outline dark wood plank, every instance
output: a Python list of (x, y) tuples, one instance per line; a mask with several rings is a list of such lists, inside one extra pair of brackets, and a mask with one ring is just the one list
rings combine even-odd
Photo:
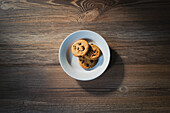
[[(74, 80), (69, 77), (62, 71), (60, 66), (38, 66), (30, 67), (26, 66), (22, 67), (21, 66), (17, 67), (2, 67), (0, 71), (1, 77), (0, 84), (1, 88), (1, 92), (0, 96), (2, 111), (13, 111), (18, 112), (28, 110), (31, 112), (40, 112), (44, 111), (53, 112), (62, 110), (66, 112), (71, 111), (73, 112), (78, 111), (96, 111), (100, 112), (109, 111), (117, 111), (115, 112), (128, 111), (134, 112), (140, 111), (143, 107), (144, 111), (150, 112), (157, 111), (163, 112), (170, 109), (169, 108), (170, 101), (166, 101), (170, 98), (169, 85), (170, 85), (169, 81), (170, 65), (162, 65), (160, 70), (160, 65), (125, 65), (126, 72), (124, 78), (120, 77), (121, 73), (121, 65), (116, 65), (110, 68), (99, 78), (95, 80), (88, 82), (82, 82)], [(10, 109), (7, 108), (10, 107)]]
[[(93, 0), (8, 0), (0, 0), (0, 112), (5, 113), (22, 112), (22, 113), (73, 112), (110, 112), (123, 113), (121, 112), (134, 113), (140, 112), (149, 113), (170, 113), (170, 107), (170, 40), (170, 0)], [(110, 47), (112, 55), (110, 65), (104, 74), (96, 80), (85, 82), (77, 81), (71, 78), (64, 72), (60, 66), (58, 58), (58, 53), (60, 45), (66, 36), (75, 31), (82, 29), (86, 29), (95, 31), (102, 35), (108, 43)]]

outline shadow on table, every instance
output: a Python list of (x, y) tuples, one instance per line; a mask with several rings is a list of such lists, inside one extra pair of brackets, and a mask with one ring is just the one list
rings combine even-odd
[(108, 94), (109, 93), (117, 90), (121, 84), (123, 80), (124, 76), (124, 65), (123, 61), (119, 55), (114, 50), (110, 48), (111, 54), (110, 63), (107, 69), (99, 78), (89, 81), (77, 81), (81, 87), (91, 94), (100, 95)]

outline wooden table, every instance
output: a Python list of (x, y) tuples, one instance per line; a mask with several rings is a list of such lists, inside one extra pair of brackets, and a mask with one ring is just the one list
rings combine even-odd
[[(170, 0), (0, 0), (0, 113), (59, 113), (66, 112), (70, 113), (83, 112), (98, 112), (135, 113), (139, 112), (150, 113), (170, 113)], [(67, 75), (62, 69), (59, 63), (58, 54), (60, 45), (67, 35), (75, 31), (85, 29), (95, 31), (103, 36), (110, 47), (112, 55), (110, 65), (104, 74), (97, 79), (87, 82), (76, 81)]]

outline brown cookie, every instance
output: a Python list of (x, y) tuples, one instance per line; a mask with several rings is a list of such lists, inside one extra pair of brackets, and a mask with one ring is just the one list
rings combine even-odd
[(93, 44), (89, 44), (89, 48), (90, 48), (88, 52), (85, 54), (85, 58), (89, 59), (90, 60), (96, 60), (100, 57), (101, 53), (100, 49), (95, 45)]
[(89, 49), (89, 45), (87, 41), (83, 40), (79, 40), (75, 42), (72, 46), (72, 52), (74, 56), (78, 57), (79, 56), (83, 56), (87, 53)]
[(83, 55), (83, 57), (79, 57), (79, 60), (78, 58), (80, 66), (85, 69), (88, 69), (94, 67), (97, 63), (98, 60), (90, 60), (86, 59)]

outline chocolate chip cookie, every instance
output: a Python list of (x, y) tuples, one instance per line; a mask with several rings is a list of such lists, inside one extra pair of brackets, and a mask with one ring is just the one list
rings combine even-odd
[(95, 45), (93, 44), (89, 44), (89, 51), (85, 54), (85, 58), (89, 59), (90, 60), (96, 60), (100, 57), (101, 53), (100, 49)]
[(97, 63), (98, 60), (89, 60), (83, 56), (81, 58), (80, 56), (78, 60), (80, 65), (80, 66), (85, 69), (88, 69), (94, 67)]
[(72, 46), (72, 52), (74, 56), (78, 57), (79, 56), (83, 56), (87, 53), (89, 49), (89, 45), (87, 41), (83, 40), (79, 40), (75, 42)]

